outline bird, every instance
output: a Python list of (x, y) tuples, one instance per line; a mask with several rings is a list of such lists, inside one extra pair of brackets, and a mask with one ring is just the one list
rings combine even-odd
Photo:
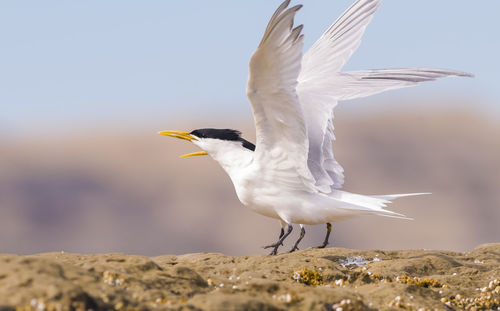
[(450, 76), (473, 77), (467, 73), (453, 70), (422, 68), (379, 69), (343, 72), (342, 68), (359, 46), (366, 27), (381, 4), (381, 0), (357, 0), (329, 27), (307, 52), (303, 54), (304, 37), (302, 33), (303, 25), (294, 26), (294, 17), (303, 5), (290, 6), (290, 0), (284, 0), (272, 16), (257, 48), (250, 58), (246, 93), (251, 105), (256, 131), (256, 145), (244, 139), (240, 131), (231, 129), (203, 128), (190, 131), (162, 131), (158, 134), (189, 141), (203, 150), (181, 156), (186, 157), (208, 155), (220, 164), (232, 181), (238, 198), (244, 206), (259, 214), (279, 220), (281, 228), (277, 242), (264, 247), (273, 249), (269, 255), (276, 255), (280, 246), (291, 233), (295, 224), (300, 226), (300, 235), (290, 252), (296, 251), (305, 233), (305, 225), (326, 225), (327, 232), (324, 241), (317, 247), (322, 248), (328, 246), (332, 223), (360, 215), (373, 215), (409, 219), (404, 215), (386, 209), (388, 203), (398, 198), (426, 194), (416, 193), (381, 195), (363, 195), (341, 190), (344, 183), (344, 170), (334, 157), (332, 144), (335, 139), (333, 122), (335, 106), (341, 101), (365, 97), (389, 90), (411, 87), (420, 83)]

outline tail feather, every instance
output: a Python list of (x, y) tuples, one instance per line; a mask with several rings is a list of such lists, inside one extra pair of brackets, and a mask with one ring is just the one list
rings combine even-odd
[(430, 194), (428, 193), (415, 193), (401, 194), (379, 195), (361, 195), (338, 190), (329, 195), (342, 203), (342, 207), (349, 210), (355, 210), (369, 214), (373, 214), (381, 216), (401, 219), (414, 220), (404, 215), (385, 209), (392, 200), (403, 197)]
[(389, 202), (398, 198), (412, 196), (427, 195), (432, 193), (408, 193), (406, 194), (399, 194), (381, 195), (370, 195), (370, 197), (371, 197), (384, 200), (389, 201)]

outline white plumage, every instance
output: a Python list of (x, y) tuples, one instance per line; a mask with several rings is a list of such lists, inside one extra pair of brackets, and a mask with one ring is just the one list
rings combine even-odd
[[(292, 250), (296, 249), (304, 233), (303, 224), (328, 224), (328, 232), (323, 247), (328, 243), (331, 222), (358, 215), (367, 214), (404, 218), (404, 216), (385, 209), (387, 203), (396, 198), (418, 194), (405, 194), (370, 196), (350, 193), (340, 190), (344, 182), (343, 169), (335, 159), (332, 149), (334, 109), (338, 101), (363, 97), (389, 90), (412, 86), (422, 82), (448, 76), (471, 76), (465, 73), (449, 70), (417, 68), (409, 69), (389, 69), (341, 72), (343, 66), (358, 47), (365, 29), (380, 5), (380, 0), (358, 0), (337, 19), (303, 57), (302, 54), (303, 43), (302, 26), (294, 27), (294, 17), (301, 5), (288, 8), (291, 0), (285, 0), (272, 16), (259, 45), (250, 60), (250, 73), (247, 88), (247, 94), (251, 104), (256, 128), (256, 147), (248, 148), (250, 143), (241, 138), (237, 132), (229, 130), (203, 129), (191, 132), (165, 131), (160, 134), (190, 140), (219, 162), (231, 178), (240, 201), (247, 207), (262, 215), (279, 219), (283, 227), (287, 227), (286, 233), (282, 230), (279, 241), (271, 245), (274, 255), (279, 246), (292, 230), (292, 224), (300, 224), (302, 228), (300, 237)], [(191, 155), (206, 154), (202, 152)]]

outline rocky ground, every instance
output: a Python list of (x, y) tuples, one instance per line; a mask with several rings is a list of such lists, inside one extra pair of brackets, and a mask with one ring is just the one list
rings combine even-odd
[(376, 250), (364, 251), (334, 248), (324, 249), (311, 249), (275, 256), (257, 255), (234, 257), (213, 253), (206, 253), (152, 257), (131, 256), (120, 254), (105, 254), (85, 255), (62, 253), (48, 253), (28, 256), (0, 255), (0, 310), (162, 310), (166, 309), (183, 310), (387, 310), (450, 310), (455, 309), (478, 310), (500, 310), (500, 243), (481, 245), (469, 253), (423, 250), (385, 251)]

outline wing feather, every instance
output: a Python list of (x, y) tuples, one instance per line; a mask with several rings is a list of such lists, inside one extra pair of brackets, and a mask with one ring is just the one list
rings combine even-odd
[(337, 100), (346, 100), (365, 97), (376, 94), (389, 90), (415, 86), (422, 82), (434, 81), (435, 79), (451, 76), (473, 77), (470, 74), (458, 71), (441, 69), (419, 68), (403, 68), (399, 69), (381, 69), (360, 71), (344, 72), (335, 74), (330, 77), (325, 79), (324, 83), (328, 84), (328, 90), (324, 90)]
[(332, 187), (339, 188), (344, 184), (343, 167), (335, 160), (332, 149), (332, 142), (335, 138), (333, 131), (333, 111), (339, 100), (334, 96), (336, 85), (332, 85), (328, 78), (338, 74), (346, 62), (360, 45), (362, 36), (366, 28), (380, 4), (380, 0), (358, 0), (353, 4), (332, 24), (303, 57), (302, 68), (298, 80), (297, 92), (304, 111), (308, 131), (309, 145), (308, 166), (315, 179), (315, 185), (321, 192), (330, 192)]
[(302, 69), (298, 78), (297, 93), (304, 111), (308, 134), (309, 144), (308, 166), (315, 179), (315, 185), (321, 191), (326, 192), (342, 187), (344, 180), (343, 169), (339, 163), (335, 160), (332, 148), (332, 140), (334, 140), (333, 111), (339, 101), (369, 96), (385, 91), (395, 89), (413, 86), (423, 82), (430, 81), (449, 76), (471, 76), (470, 74), (451, 70), (420, 68), (400, 69), (385, 69), (345, 72), (339, 72), (360, 44), (362, 36), (366, 28), (380, 4), (380, 0), (357, 0), (332, 24), (304, 56), (302, 64)]
[(318, 76), (324, 76), (325, 74), (339, 72), (351, 56), (360, 45), (362, 36), (373, 15), (380, 5), (380, 0), (358, 0), (349, 7), (324, 33), (309, 50), (304, 56), (302, 65), (303, 67), (299, 80), (313, 79)]
[(250, 71), (247, 92), (252, 108), (256, 129), (256, 137), (257, 141), (254, 159), (263, 168), (262, 172), (273, 176), (273, 180), (282, 180), (289, 187), (308, 188), (314, 191), (314, 179), (307, 165), (308, 151), (308, 139), (302, 107), (299, 103), (296, 91), (297, 80), (301, 67), (303, 40), (301, 33), (302, 25), (293, 29), (294, 17), (301, 6), (288, 7), (290, 1), (287, 0), (279, 7), (270, 20), (259, 46), (250, 59)]

